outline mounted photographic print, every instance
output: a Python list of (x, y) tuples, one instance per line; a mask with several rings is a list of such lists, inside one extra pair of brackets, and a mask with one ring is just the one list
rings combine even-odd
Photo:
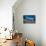
[(36, 19), (35, 15), (24, 15), (23, 18), (23, 23), (35, 23)]

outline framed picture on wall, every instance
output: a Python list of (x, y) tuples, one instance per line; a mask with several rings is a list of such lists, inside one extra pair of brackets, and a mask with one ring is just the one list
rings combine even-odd
[(23, 21), (24, 25), (26, 23), (32, 23), (30, 24), (36, 23), (36, 16), (34, 15), (24, 15), (23, 17)]

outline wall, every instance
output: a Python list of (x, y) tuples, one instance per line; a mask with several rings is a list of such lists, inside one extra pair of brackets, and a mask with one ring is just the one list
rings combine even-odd
[(13, 4), (17, 1), (15, 0), (0, 0), (0, 27), (6, 27), (10, 29), (12, 29), (12, 8)]
[[(45, 20), (44, 22), (45, 19), (42, 19), (46, 17), (42, 15), (46, 15), (44, 14), (45, 10), (44, 7), (45, 9), (45, 0), (44, 1), (42, 0), (22, 0), (24, 1), (20, 0), (21, 1), (18, 0), (18, 3), (17, 1), (13, 7), (14, 20), (15, 22), (14, 21), (15, 27), (16, 30), (17, 28), (18, 32), (21, 32), (25, 35), (22, 35), (26, 38), (34, 40), (36, 44), (36, 46), (42, 46), (46, 46), (45, 42), (46, 44), (45, 40), (42, 39), (45, 39), (46, 37), (43, 35), (45, 35), (46, 33), (44, 32), (46, 32), (44, 27), (45, 27), (46, 24), (44, 25)], [(36, 15), (36, 24), (23, 24), (23, 15), (33, 15), (31, 14)], [(44, 36), (44, 38), (42, 37)], [(43, 30), (44, 30), (44, 31), (43, 32)], [(42, 42), (42, 45), (41, 44)], [(44, 33), (45, 33), (45, 34), (44, 34)]]
[(46, 46), (46, 0), (42, 0), (42, 5), (40, 6), (42, 6), (41, 10), (42, 8), (41, 12), (42, 12), (41, 16), (42, 14), (42, 20), (41, 18), (42, 24), (41, 22), (42, 26), (41, 24), (42, 28), (41, 33), (42, 42), (42, 46)]

